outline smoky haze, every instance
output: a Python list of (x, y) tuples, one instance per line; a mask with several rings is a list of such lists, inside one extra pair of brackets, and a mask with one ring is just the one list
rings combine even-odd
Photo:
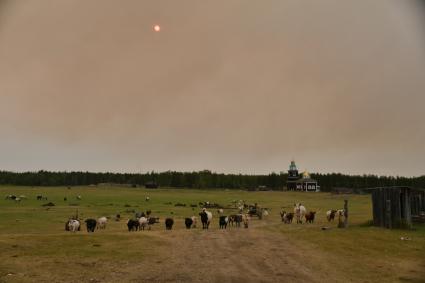
[[(425, 174), (425, 10), (423, 1), (368, 0), (282, 1), (156, 1), (92, 1), (74, 0), (0, 1), (0, 169), (18, 171), (43, 169), (136, 172), (152, 170), (196, 170), (209, 169), (220, 172), (264, 173), (286, 171), (290, 161), (293, 157), (301, 169), (317, 172), (369, 173), (413, 176)], [(161, 25), (161, 32), (152, 31), (155, 24)]]

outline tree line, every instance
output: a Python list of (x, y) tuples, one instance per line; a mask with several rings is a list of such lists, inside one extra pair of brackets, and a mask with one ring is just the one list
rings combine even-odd
[[(264, 175), (230, 174), (217, 173), (206, 170), (195, 172), (180, 172), (174, 171), (138, 173), (116, 173), (106, 172), (102, 173), (86, 172), (54, 172), (41, 170), (36, 172), (20, 172), (0, 171), (0, 185), (7, 185), (34, 186), (71, 186), (94, 185), (105, 183), (120, 184), (126, 184), (136, 186), (142, 186), (148, 183), (152, 183), (157, 184), (162, 187), (208, 189), (217, 189), (221, 188), (236, 189), (253, 189), (260, 188), (264, 189), (281, 190), (286, 186), (287, 174), (283, 172)], [(322, 191), (329, 191), (339, 188), (345, 188), (358, 189), (385, 186), (408, 186), (425, 188), (425, 176), (415, 177), (400, 177), (369, 175), (348, 175), (339, 173), (317, 174), (311, 174), (312, 178), (317, 180), (320, 186)]]

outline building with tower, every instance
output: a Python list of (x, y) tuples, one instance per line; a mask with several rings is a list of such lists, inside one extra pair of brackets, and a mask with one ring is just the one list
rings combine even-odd
[(296, 166), (295, 161), (291, 161), (291, 163), (289, 167), (287, 181), (287, 190), (298, 191), (308, 191), (315, 192), (320, 191), (320, 187), (317, 182), (317, 181), (311, 178), (310, 174), (306, 171), (305, 171), (301, 174), (300, 175)]

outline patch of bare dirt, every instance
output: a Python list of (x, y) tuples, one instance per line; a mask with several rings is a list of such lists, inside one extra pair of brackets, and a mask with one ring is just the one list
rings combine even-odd
[(309, 268), (301, 253), (287, 243), (284, 238), (276, 238), (276, 235), (256, 229), (242, 229), (199, 231), (182, 230), (158, 234), (169, 244), (159, 249), (157, 256), (162, 259), (156, 263), (153, 259), (148, 268), (138, 268), (139, 274), (131, 279), (132, 282), (322, 282), (313, 270)]

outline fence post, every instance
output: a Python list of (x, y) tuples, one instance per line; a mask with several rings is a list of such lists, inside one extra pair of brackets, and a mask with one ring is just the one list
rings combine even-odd
[(392, 225), (391, 212), (391, 200), (386, 200), (385, 216), (386, 224), (386, 228), (392, 229)]
[(344, 217), (345, 215), (344, 222), (344, 228), (348, 228), (348, 200), (344, 200)]
[(342, 221), (342, 218), (340, 214), (338, 212), (338, 228), (347, 228), (348, 226), (348, 200), (344, 200), (344, 212), (343, 217), (344, 215), (344, 221)]

